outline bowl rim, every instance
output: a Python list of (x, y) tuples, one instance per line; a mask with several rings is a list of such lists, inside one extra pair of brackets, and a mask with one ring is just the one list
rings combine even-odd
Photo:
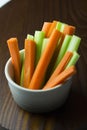
[[(4, 70), (6, 78), (9, 83), (14, 84), (12, 85), (19, 89), (29, 92), (41, 92), (39, 93), (51, 91), (59, 88), (65, 86), (63, 85), (67, 83), (67, 81), (68, 81), (73, 77), (69, 77), (65, 82), (55, 86), (56, 87), (53, 87), (49, 89), (44, 90), (42, 89), (31, 89), (25, 88), (19, 85), (11, 79), (11, 78), (8, 72), (8, 68), (10, 64), (12, 64), (11, 60), (11, 56), (7, 61), (5, 65), (5, 70)], [(22, 52), (24, 50), (19, 51)]]

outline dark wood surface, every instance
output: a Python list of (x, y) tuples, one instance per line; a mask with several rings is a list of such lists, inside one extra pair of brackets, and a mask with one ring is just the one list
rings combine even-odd
[[(6, 128), (13, 130), (82, 130), (87, 129), (87, 0), (81, 0), (83, 1), (77, 0), (30, 0), (12, 0), (12, 1), (0, 9), (0, 125)], [(10, 55), (5, 41), (11, 37), (17, 37), (19, 41), (19, 45), (20, 49), (22, 49), (24, 45), (24, 40), (26, 36), (28, 33), (33, 34), (35, 30), (40, 30), (44, 21), (51, 21), (53, 20), (57, 20), (76, 26), (76, 35), (80, 36), (82, 39), (81, 44), (79, 49), (79, 53), (81, 56), (76, 66), (77, 68), (77, 73), (74, 77), (73, 82), (71, 87), (71, 91), (68, 99), (66, 103), (61, 108), (54, 111), (50, 113), (37, 114), (29, 113), (23, 110), (19, 107), (17, 105), (14, 101), (11, 94), (4, 74), (4, 70), (5, 64)]]

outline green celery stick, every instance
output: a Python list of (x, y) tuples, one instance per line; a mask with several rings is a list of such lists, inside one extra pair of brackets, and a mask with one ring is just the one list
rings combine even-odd
[(33, 35), (27, 34), (27, 39), (34, 40), (34, 39)]
[(67, 49), (67, 51), (73, 51), (71, 52), (77, 51), (80, 44), (81, 38), (75, 35), (73, 35), (71, 40)]
[(35, 66), (36, 66), (39, 60), (41, 55), (42, 45), (43, 40), (45, 36), (45, 33), (42, 31), (35, 31), (34, 39), (36, 43), (36, 55)]
[(75, 65), (78, 60), (80, 56), (75, 50), (73, 53), (73, 55), (71, 59), (67, 65), (66, 68), (71, 67), (69, 66)]
[(20, 85), (20, 86), (24, 86), (23, 85), (24, 73), (24, 63), (23, 61), (21, 72)]
[(42, 45), (41, 55), (43, 53), (45, 49), (49, 39), (48, 38), (44, 38)]
[(24, 63), (25, 55), (23, 50), (20, 54), (21, 58), (21, 74), (20, 81), (20, 85), (23, 86), (23, 82), (24, 74)]
[(60, 30), (62, 33), (64, 31), (64, 27), (68, 24), (62, 23)]
[(61, 30), (62, 22), (58, 22), (56, 26), (56, 29), (60, 31)]
[(56, 61), (54, 66), (54, 70), (55, 69), (63, 57), (66, 51), (70, 41), (72, 37), (71, 35), (66, 35), (63, 42), (60, 50)]
[[(44, 38), (43, 41), (42, 46), (41, 55), (42, 55), (47, 45), (49, 39), (48, 38)], [(45, 79), (46, 76), (45, 76), (42, 83), (41, 88), (44, 86), (45, 81), (46, 77)]]
[(23, 64), (24, 56), (24, 50), (22, 50), (20, 54), (21, 66)]
[(61, 22), (58, 22), (56, 26), (56, 29), (60, 31), (61, 32), (63, 32), (64, 28), (66, 24)]

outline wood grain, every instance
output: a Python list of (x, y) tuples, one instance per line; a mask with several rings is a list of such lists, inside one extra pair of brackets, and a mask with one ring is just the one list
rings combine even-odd
[[(57, 0), (51, 1), (53, 0), (36, 0), (38, 1), (30, 0), (13, 0), (2, 8), (0, 10), (0, 123), (2, 126), (11, 130), (65, 130), (78, 130), (81, 128), (87, 128), (87, 75), (87, 0), (81, 0), (83, 1), (75, 0)], [(45, 113), (39, 114), (29, 113), (20, 108), (14, 101), (11, 94), (4, 74), (4, 70), (5, 64), (10, 55), (9, 54), (8, 49), (5, 41), (11, 37), (17, 37), (19, 41), (19, 46), (21, 50), (24, 46), (24, 40), (27, 34), (34, 34), (35, 29), (36, 30), (40, 30), (42, 26), (44, 21), (51, 21), (53, 20), (57, 20), (76, 26), (76, 34), (82, 38), (81, 45), (79, 49), (79, 53), (81, 56), (78, 63), (77, 64), (77, 73), (74, 77), (73, 82), (71, 87), (72, 87), (69, 97), (66, 103), (61, 108), (54, 111), (50, 113)]]

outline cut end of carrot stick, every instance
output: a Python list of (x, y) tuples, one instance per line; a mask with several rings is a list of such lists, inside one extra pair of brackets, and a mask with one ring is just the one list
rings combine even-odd
[(47, 37), (50, 37), (53, 31), (56, 27), (57, 23), (58, 22), (54, 20), (51, 25), (47, 34)]
[(75, 28), (76, 30), (75, 26), (66, 25), (64, 28), (63, 34), (64, 32), (65, 36), (66, 34), (73, 35), (75, 32)]
[(17, 38), (11, 38), (7, 40), (7, 43), (10, 44), (10, 43), (13, 44), (13, 42), (18, 42)]
[(50, 22), (44, 22), (42, 29), (43, 32), (45, 32), (45, 37), (47, 37), (49, 29), (50, 29), (52, 23)]

